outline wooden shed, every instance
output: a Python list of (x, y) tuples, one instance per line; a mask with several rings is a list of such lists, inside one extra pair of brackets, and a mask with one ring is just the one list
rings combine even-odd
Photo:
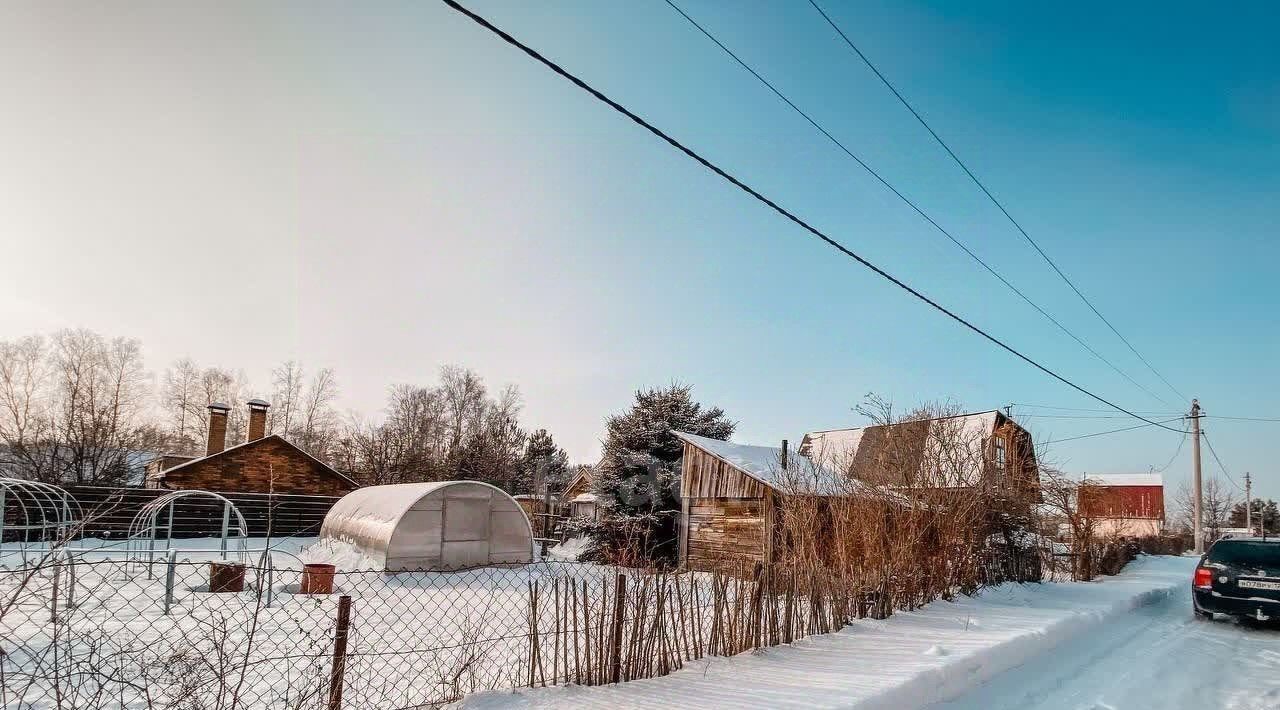
[(785, 497), (803, 491), (808, 495), (828, 496), (847, 489), (838, 475), (795, 453), (784, 454), (782, 447), (752, 446), (717, 440), (681, 432), (674, 432), (684, 443), (681, 486), (682, 512), (679, 528), (679, 558), (682, 566), (692, 569), (712, 569), (754, 562), (769, 562), (773, 559), (777, 508)]

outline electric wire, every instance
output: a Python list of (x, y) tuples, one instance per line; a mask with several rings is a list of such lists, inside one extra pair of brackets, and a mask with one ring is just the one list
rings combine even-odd
[(1133, 426), (1077, 436), (1041, 442), (1040, 445), (1052, 444), (1066, 442), (1129, 431), (1155, 425), (1185, 434), (1188, 433), (1184, 430), (1174, 429), (1163, 425), (1182, 419), (1182, 417), (1178, 417), (1160, 422), (1150, 422)]
[(1149, 370), (1183, 400), (1188, 399), (1135, 348), (1132, 344), (1093, 304), (1047, 254), (1005, 207), (935, 131), (914, 107), (857, 46), (850, 38), (814, 0), (808, 1), (852, 50), (908, 110), (974, 183), (1001, 212), (1032, 247), (1086, 305), (1129, 349)]
[(1016, 295), (1078, 344), (1133, 385), (1160, 402), (1169, 405), (1168, 401), (1140, 383), (1092, 347), (1013, 284), (908, 197), (787, 96), (771, 82), (765, 78), (708, 30), (688, 14), (672, 0), (664, 0), (670, 7), (762, 84), (889, 191)]
[(1165, 465), (1155, 470), (1158, 473), (1163, 473), (1174, 463), (1184, 446), (1190, 432), (1186, 432), (1180, 440), (1177, 448), (1174, 453)]
[(440, 0), (447, 6), (463, 15), (619, 113), (715, 174), (830, 246), (966, 328), (1056, 380), (1102, 404), (1106, 405), (1150, 425), (1181, 433), (1181, 430), (1141, 416), (1090, 391), (1048, 368), (928, 297), (923, 293), (871, 262), (737, 178), (559, 65), (474, 12), (454, 0)]
[(1215, 461), (1227, 478), (1236, 489), (1243, 492), (1243, 489), (1235, 480), (1222, 462), (1208, 437), (1207, 432), (1201, 430), (1201, 436), (1205, 442)]

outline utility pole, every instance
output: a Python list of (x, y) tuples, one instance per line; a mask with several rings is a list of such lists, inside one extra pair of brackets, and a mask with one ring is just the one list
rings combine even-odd
[(1199, 555), (1204, 554), (1204, 541), (1202, 507), (1202, 485), (1200, 439), (1200, 407), (1197, 399), (1193, 399), (1190, 416), (1192, 427), (1191, 431), (1193, 450), (1193, 525), (1195, 553)]
[(1251, 536), (1253, 534), (1251, 510), (1251, 477), (1249, 472), (1246, 472), (1244, 476), (1245, 483), (1246, 509), (1246, 528)]

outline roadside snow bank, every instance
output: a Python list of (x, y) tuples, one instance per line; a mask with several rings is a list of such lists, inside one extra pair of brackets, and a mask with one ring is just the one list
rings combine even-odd
[(887, 620), (861, 620), (834, 634), (810, 638), (795, 644), (732, 657), (702, 659), (669, 676), (602, 687), (568, 687), (479, 693), (462, 700), (458, 706), (469, 708), (525, 707), (530, 708), (663, 708), (678, 706), (754, 708), (800, 707), (915, 708), (955, 697), (1053, 647), (1125, 613), (1185, 589), (1197, 560), (1185, 557), (1143, 557), (1130, 564), (1121, 575), (1090, 583), (1007, 584), (952, 603), (937, 601), (916, 612), (899, 613)]

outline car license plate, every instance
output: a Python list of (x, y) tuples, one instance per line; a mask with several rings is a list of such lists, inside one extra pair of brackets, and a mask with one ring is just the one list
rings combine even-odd
[(1239, 587), (1244, 588), (1270, 590), (1280, 590), (1280, 582), (1274, 581), (1246, 580), (1241, 579), (1238, 583)]

